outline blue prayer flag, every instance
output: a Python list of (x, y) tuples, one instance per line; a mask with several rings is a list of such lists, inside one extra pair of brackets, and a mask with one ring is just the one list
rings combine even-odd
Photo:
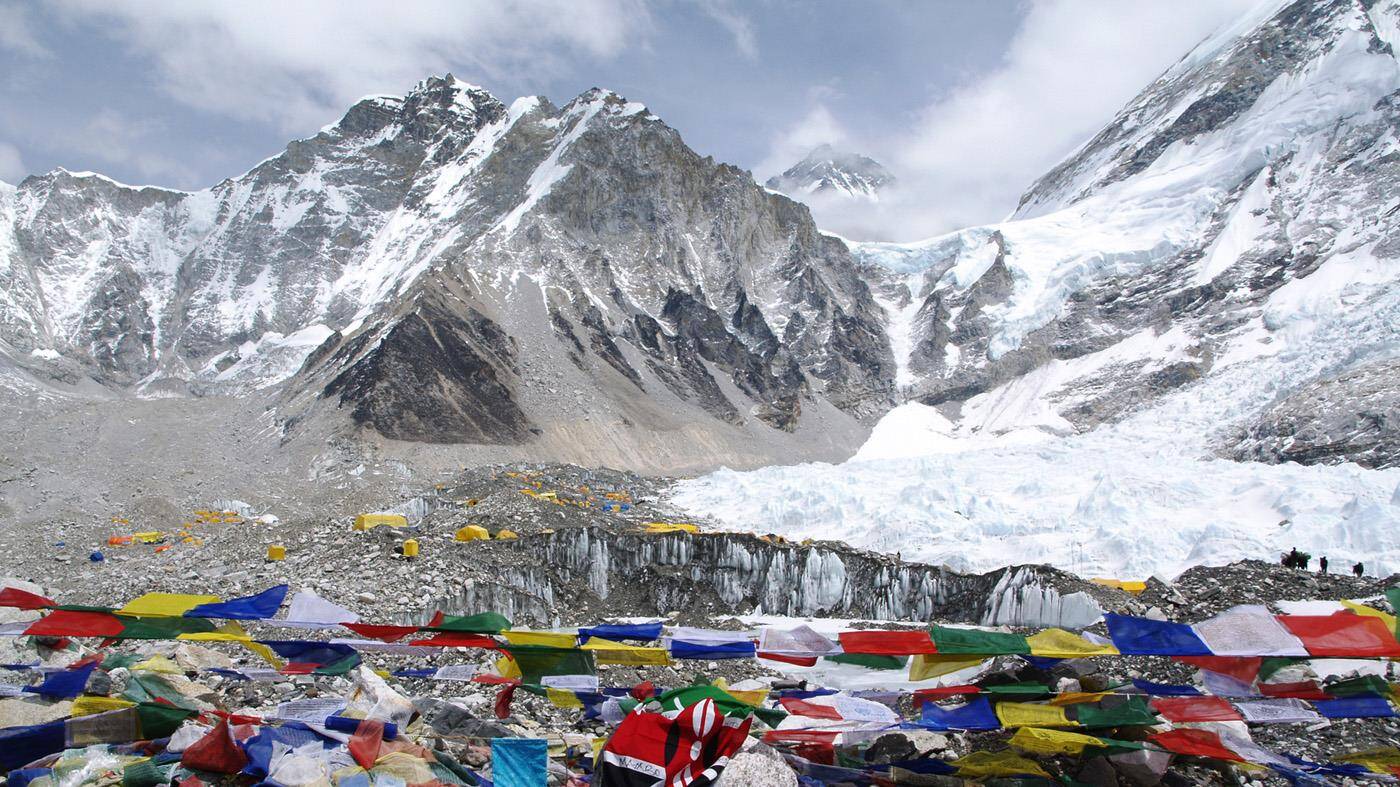
[(659, 638), (662, 630), (662, 622), (620, 625), (602, 625), (589, 628), (580, 628), (578, 632), (580, 641), (586, 641), (588, 637), (595, 637), (615, 641), (639, 641), (650, 642)]
[(946, 708), (931, 702), (925, 702), (922, 707), (920, 725), (935, 730), (989, 730), (998, 729), (1002, 726), (987, 698), (981, 697), (960, 707)]
[(1153, 655), (1186, 656), (1213, 655), (1189, 625), (1164, 621), (1106, 613), (1104, 617), (1112, 642), (1123, 655)]
[(545, 739), (533, 738), (493, 738), (491, 742), (492, 764), (492, 778), (496, 787), (544, 787), (547, 780), (548, 758), (548, 743)]
[(198, 605), (185, 613), (185, 617), (214, 618), (232, 620), (259, 620), (272, 618), (276, 614), (289, 590), (289, 586), (284, 584), (275, 586), (255, 595), (232, 599), (225, 601)]

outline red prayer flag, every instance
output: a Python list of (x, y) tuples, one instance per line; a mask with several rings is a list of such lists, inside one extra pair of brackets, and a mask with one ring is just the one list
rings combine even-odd
[(976, 685), (959, 685), (921, 689), (916, 690), (913, 695), (914, 708), (918, 710), (924, 702), (956, 696), (975, 694), (981, 693), (981, 689)]
[(1204, 670), (1228, 676), (1246, 684), (1252, 684), (1260, 672), (1262, 661), (1260, 657), (1197, 656), (1196, 656), (1176, 656), (1173, 660), (1200, 668)]
[(348, 744), (348, 750), (358, 765), (367, 770), (371, 769), (379, 756), (383, 738), (384, 726), (382, 721), (366, 719), (360, 721)]
[(10, 607), (25, 610), (36, 610), (57, 605), (55, 601), (21, 589), (8, 586), (0, 590), (0, 607)]
[(56, 610), (36, 621), (24, 631), (24, 635), (31, 636), (62, 637), (114, 637), (122, 633), (125, 627), (122, 621), (111, 613), (84, 611)]
[(248, 765), (248, 759), (242, 748), (235, 743), (226, 719), (220, 719), (216, 726), (205, 735), (182, 752), (180, 761), (181, 765), (191, 769), (224, 774), (236, 774)]
[(765, 652), (758, 652), (757, 657), (763, 659), (777, 661), (800, 666), (815, 666), (817, 659), (816, 657), (810, 657), (794, 656)]
[(461, 632), (441, 632), (431, 638), (425, 639), (412, 640), (408, 643), (413, 646), (456, 647), (470, 647), (490, 649), (499, 649), (499, 644), (492, 638), (486, 635)]
[(769, 744), (789, 742), (794, 743), (822, 743), (833, 744), (840, 731), (792, 729), (794, 730), (770, 730), (763, 733), (762, 741)]
[(1333, 699), (1333, 697), (1322, 690), (1320, 686), (1314, 681), (1300, 681), (1302, 682), (1279, 683), (1262, 683), (1258, 685), (1259, 692), (1266, 697), (1293, 698), (1311, 700), (1322, 700)]
[(1170, 731), (1151, 735), (1150, 740), (1166, 749), (1175, 753), (1191, 756), (1198, 756), (1230, 761), (1243, 762), (1244, 758), (1224, 746), (1216, 733), (1201, 729), (1179, 728)]
[(792, 714), (812, 718), (838, 720), (843, 718), (835, 708), (811, 703), (795, 698), (783, 698), (778, 701), (785, 710)]
[(513, 701), (514, 693), (520, 685), (520, 680), (510, 680), (508, 683), (502, 684), (502, 688), (498, 692), (494, 707), (494, 711), (497, 718), (503, 720), (509, 717), (510, 713), (510, 707)]
[(657, 694), (657, 690), (652, 681), (646, 680), (633, 686), (629, 692), (630, 696), (639, 701), (644, 702)]
[(592, 783), (597, 787), (638, 787), (661, 784), (671, 787), (708, 787), (718, 780), (730, 757), (737, 752), (747, 737), (753, 718), (726, 717), (719, 712), (713, 699), (707, 698), (672, 715), (637, 710), (627, 715), (602, 749)]
[(341, 623), (343, 627), (367, 638), (388, 642), (393, 642), (418, 631), (420, 627), (414, 626), (382, 625), (376, 624), (353, 623)]
[(1400, 644), (1381, 619), (1347, 612), (1330, 615), (1282, 615), (1277, 618), (1289, 631), (1300, 639), (1310, 655), (1320, 657), (1400, 657)]
[(897, 655), (937, 654), (937, 650), (929, 632), (925, 631), (848, 631), (842, 632), (837, 636), (845, 653), (876, 655)]
[(1175, 723), (1228, 721), (1244, 720), (1242, 716), (1227, 700), (1214, 696), (1187, 696), (1183, 697), (1161, 697), (1153, 699), (1150, 705), (1165, 718)]

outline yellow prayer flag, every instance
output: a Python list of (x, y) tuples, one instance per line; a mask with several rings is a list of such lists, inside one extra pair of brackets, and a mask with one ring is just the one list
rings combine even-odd
[(917, 654), (910, 660), (909, 675), (909, 681), (920, 681), (938, 677), (982, 664), (985, 658), (980, 656), (921, 654)]
[(951, 764), (956, 767), (958, 776), (969, 777), (1031, 775), (1049, 778), (1051, 776), (1035, 762), (1006, 750), (997, 752), (977, 751), (952, 761)]
[(511, 645), (538, 646), (573, 649), (577, 643), (577, 634), (570, 632), (536, 631), (515, 630), (508, 630), (500, 632)]
[(216, 596), (151, 592), (134, 599), (117, 611), (118, 614), (141, 617), (178, 617), (193, 608), (202, 604), (219, 602), (220, 598)]
[(647, 666), (665, 666), (671, 663), (668, 651), (663, 648), (635, 646), (596, 637), (591, 637), (581, 646), (582, 650), (594, 651), (596, 664), (604, 665)]
[(1025, 638), (1031, 650), (1031, 655), (1050, 658), (1073, 658), (1103, 655), (1114, 655), (1119, 652), (1113, 645), (1099, 645), (1091, 642), (1081, 636), (1060, 628), (1049, 628)]
[(92, 715), (134, 706), (134, 702), (114, 697), (82, 696), (74, 699), (70, 713), (73, 717), (78, 717)]
[(1032, 727), (1020, 727), (1009, 741), (1010, 745), (1030, 753), (1046, 755), (1064, 754), (1080, 756), (1086, 747), (1104, 747), (1103, 743), (1100, 739), (1084, 734)]
[(131, 666), (131, 671), (145, 671), (166, 674), (183, 674), (184, 670), (175, 662), (162, 654), (156, 654)]
[(1384, 747), (1365, 750), (1332, 757), (1337, 761), (1362, 765), (1375, 773), (1392, 774), (1391, 768), (1400, 767), (1400, 749), (1392, 747)]
[(1388, 630), (1395, 632), (1397, 625), (1397, 617), (1374, 608), (1354, 601), (1346, 600), (1340, 600), (1340, 603), (1346, 608), (1354, 613), (1359, 615), (1378, 618), (1383, 622)]
[(573, 691), (550, 687), (546, 687), (546, 695), (549, 700), (554, 706), (562, 708), (582, 708), (584, 707), (582, 702)]
[(1076, 722), (1069, 720), (1063, 707), (1059, 706), (1035, 703), (1001, 702), (995, 706), (996, 715), (1004, 727), (1058, 727), (1077, 726)]
[(514, 659), (508, 655), (504, 655), (496, 660), (495, 664), (497, 671), (501, 677), (519, 679), (524, 676)]
[(1097, 702), (1110, 695), (1112, 692), (1066, 692), (1053, 697), (1050, 701), (1051, 705), (1061, 706)]

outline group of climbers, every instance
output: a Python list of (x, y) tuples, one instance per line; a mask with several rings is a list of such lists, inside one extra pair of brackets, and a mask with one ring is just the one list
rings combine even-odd
[[(1312, 557), (1309, 553), (1301, 552), (1294, 546), (1289, 552), (1282, 555), (1281, 564), (1286, 567), (1302, 570), (1307, 570)], [(1318, 559), (1321, 574), (1327, 574), (1329, 569), (1329, 562), (1327, 556), (1323, 556)], [(1352, 573), (1357, 577), (1364, 576), (1364, 564), (1358, 561), (1352, 567)]]

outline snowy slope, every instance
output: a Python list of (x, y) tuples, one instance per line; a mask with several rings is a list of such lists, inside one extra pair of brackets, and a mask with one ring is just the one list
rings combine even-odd
[[(1400, 280), (1400, 198), (1396, 127), (1400, 125), (1400, 72), (1391, 43), (1400, 20), (1398, 4), (1338, 1), (1263, 5), (1205, 42), (1134, 100), (1108, 127), (1031, 187), (1010, 220), (912, 244), (853, 244), (877, 281), (901, 388), (909, 398), (939, 407), (964, 429), (1082, 432), (1126, 417), (1166, 393), (1209, 376), (1244, 357), (1271, 356), (1277, 361), (1257, 382), (1270, 395), (1251, 397), (1256, 409), (1234, 408), (1211, 422), (1223, 453), (1270, 460), (1335, 461), (1340, 455), (1378, 467), (1400, 463), (1400, 424), (1379, 417), (1393, 400), (1394, 387), (1377, 382), (1400, 353), (1400, 338), (1384, 310), (1365, 305), (1385, 302)], [(1294, 396), (1309, 386), (1331, 390), (1337, 407), (1318, 409), (1319, 396)], [(1317, 357), (1302, 366), (1288, 360), (1302, 341)], [(1351, 330), (1368, 337), (1357, 346)]]
[(1042, 560), (1083, 574), (1134, 577), (1248, 557), (1270, 560), (1294, 546), (1334, 561), (1363, 561), (1374, 573), (1400, 570), (1400, 191), (1400, 68), (1394, 56), (1400, 6), (1336, 2), (1267, 2), (1206, 41), (1140, 94), (1111, 124), (1030, 188), (1011, 219), (914, 244), (855, 244), (854, 250), (872, 270), (906, 404), (887, 415), (851, 461), (715, 474), (677, 485), (676, 502), (739, 527), (797, 537), (823, 537), (974, 570)]

